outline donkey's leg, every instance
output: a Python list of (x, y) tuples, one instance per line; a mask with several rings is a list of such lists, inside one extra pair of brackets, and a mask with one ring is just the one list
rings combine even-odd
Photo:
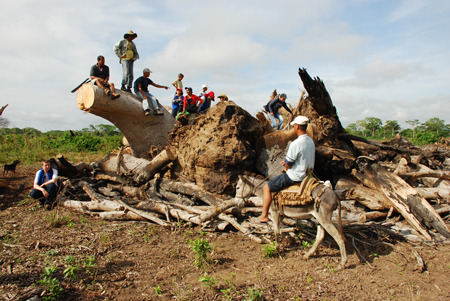
[(326, 217), (319, 215), (315, 216), (319, 222), (322, 227), (332, 236), (338, 245), (340, 249), (341, 257), (341, 262), (338, 268), (338, 269), (343, 268), (344, 268), (347, 261), (347, 257), (344, 239), (339, 232), (336, 227), (332, 224), (331, 219), (331, 212), (328, 217)]
[(281, 233), (280, 228), (280, 221), (282, 217), (280, 214), (280, 212), (277, 207), (273, 202), (270, 207), (270, 217), (272, 220), (272, 226), (274, 231), (275, 239), (276, 242), (279, 242), (280, 234)]
[(308, 259), (316, 250), (320, 244), (323, 240), (325, 235), (325, 232), (322, 226), (319, 223), (317, 230), (316, 240), (311, 248), (303, 257), (304, 259)]

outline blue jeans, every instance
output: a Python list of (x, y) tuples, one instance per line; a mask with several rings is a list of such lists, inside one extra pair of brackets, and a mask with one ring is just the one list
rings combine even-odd
[(136, 94), (140, 99), (144, 100), (143, 101), (142, 103), (144, 111), (150, 109), (150, 105), (155, 110), (159, 109), (156, 98), (151, 94), (149, 92), (145, 92), (144, 90), (144, 93), (147, 97), (147, 101), (145, 101), (140, 91)]
[[(284, 120), (280, 113), (274, 113), (274, 116), (270, 115), (272, 114), (269, 115), (272, 123), (272, 128), (279, 130), (281, 129), (284, 122)], [(277, 123), (276, 119), (278, 119), (279, 123), (277, 129)]]
[(127, 85), (130, 89), (132, 88), (133, 78), (134, 78), (133, 73), (133, 62), (130, 61), (132, 60), (122, 60), (121, 63), (122, 63), (123, 73), (122, 86), (123, 86)]
[(48, 198), (44, 198), (43, 194), (40, 190), (34, 189), (30, 192), (30, 196), (34, 198), (34, 199), (38, 199), (40, 203), (40, 205), (44, 205), (44, 203), (52, 204), (54, 201), (59, 187), (52, 183), (43, 187), (49, 194)]

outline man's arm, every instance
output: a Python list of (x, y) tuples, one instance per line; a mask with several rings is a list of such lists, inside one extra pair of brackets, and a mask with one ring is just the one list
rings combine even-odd
[(115, 44), (113, 48), (114, 53), (120, 58), (122, 58), (126, 57), (126, 55), (122, 56), (121, 56), (120, 52), (122, 44), (124, 40), (121, 40)]
[(152, 82), (151, 85), (152, 85), (158, 88), (163, 88), (167, 90), (169, 89), (169, 87), (156, 84)]
[(289, 107), (287, 105), (285, 101), (283, 102), (283, 106), (292, 116), (293, 113)]
[(138, 86), (138, 89), (142, 96), (145, 101), (147, 98), (147, 96), (142, 89), (142, 85), (140, 84), (136, 85)]
[(285, 172), (292, 167), (292, 166), (294, 162), (289, 161), (287, 157), (285, 160), (281, 162), (281, 165), (285, 167), (285, 171), (284, 169)]

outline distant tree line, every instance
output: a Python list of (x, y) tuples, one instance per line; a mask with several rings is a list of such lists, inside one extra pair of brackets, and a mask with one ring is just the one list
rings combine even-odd
[(417, 119), (409, 120), (405, 122), (412, 127), (402, 130), (397, 120), (388, 120), (383, 123), (380, 118), (372, 117), (366, 117), (365, 119), (356, 121), (356, 123), (349, 124), (346, 128), (347, 133), (354, 135), (370, 139), (389, 139), (394, 137), (398, 132), (402, 136), (409, 139), (413, 143), (421, 145), (426, 144), (432, 144), (438, 142), (441, 137), (445, 138), (449, 137), (450, 129), (450, 124), (445, 124), (445, 121), (435, 117), (428, 120), (422, 123)]
[(0, 154), (0, 163), (8, 162), (14, 159), (19, 159), (30, 164), (38, 161), (42, 159), (49, 158), (58, 154), (62, 154), (66, 156), (70, 154), (77, 156), (90, 153), (108, 153), (112, 150), (118, 148), (121, 144), (123, 135), (114, 125), (100, 124), (96, 126), (92, 125), (79, 131), (71, 130), (64, 131), (58, 130), (43, 132), (31, 127), (21, 129), (19, 128), (0, 128), (0, 146), (2, 150)]

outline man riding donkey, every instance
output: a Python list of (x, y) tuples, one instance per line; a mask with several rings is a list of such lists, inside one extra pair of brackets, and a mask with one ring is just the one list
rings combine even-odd
[(290, 144), (285, 160), (280, 164), (285, 167), (285, 172), (269, 181), (263, 188), (264, 195), (263, 198), (263, 211), (259, 218), (259, 222), (264, 223), (269, 221), (268, 213), (272, 200), (272, 192), (276, 192), (292, 185), (296, 182), (300, 182), (307, 176), (307, 172), (314, 170), (315, 154), (315, 148), (313, 140), (305, 133), (309, 122), (308, 118), (304, 116), (297, 116), (290, 124), (294, 126), (294, 130), (298, 137), (297, 139)]

